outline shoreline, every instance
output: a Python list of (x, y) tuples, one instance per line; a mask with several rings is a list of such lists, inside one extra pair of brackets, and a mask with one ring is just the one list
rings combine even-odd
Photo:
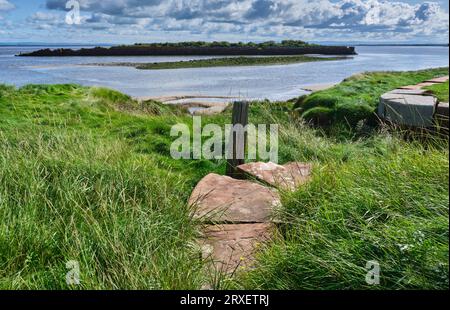
[(322, 57), (324, 56), (308, 56), (302, 55), (300, 56), (281, 56), (259, 57), (231, 57), (219, 58), (201, 59), (184, 61), (162, 62), (145, 63), (125, 62), (94, 63), (82, 64), (84, 66), (115, 67), (132, 67), (138, 70), (155, 70), (178, 69), (200, 68), (223, 67), (233, 67), (256, 66), (268, 66), (285, 65), (301, 63), (327, 61), (335, 61), (352, 59), (348, 56)]
[(106, 48), (102, 47), (74, 49), (61, 48), (53, 50), (49, 48), (39, 50), (27, 53), (22, 53), (15, 56), (26, 57), (30, 56), (39, 57), (83, 56), (235, 56), (239, 55), (250, 56), (258, 56), (300, 55), (311, 54), (334, 55), (356, 55), (355, 47), (351, 46), (327, 46), (303, 44), (298, 46), (294, 44), (289, 44), (285, 45), (279, 44), (268, 46), (261, 44), (250, 45), (250, 44), (240, 46), (236, 45), (222, 45), (190, 46), (188, 42), (184, 42), (185, 45), (168, 44), (164, 45), (151, 44), (147, 45), (115, 46)]
[(240, 99), (237, 97), (230, 96), (226, 96), (198, 95), (167, 95), (165, 96), (132, 96), (132, 98), (138, 101), (151, 101), (149, 100), (158, 101), (164, 103), (181, 100), (190, 99)]

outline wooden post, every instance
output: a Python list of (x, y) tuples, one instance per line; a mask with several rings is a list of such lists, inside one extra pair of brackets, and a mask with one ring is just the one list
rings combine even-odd
[[(229, 147), (232, 149), (226, 150), (228, 154), (233, 156), (229, 156), (227, 160), (227, 164), (226, 175), (231, 177), (239, 179), (245, 177), (237, 171), (237, 167), (245, 163), (245, 148), (247, 141), (247, 136), (246, 127), (248, 124), (248, 118), (249, 102), (239, 101), (241, 102), (234, 102), (233, 107), (232, 121), (233, 127), (230, 133), (230, 142)], [(234, 126), (236, 125), (242, 125), (240, 126)]]

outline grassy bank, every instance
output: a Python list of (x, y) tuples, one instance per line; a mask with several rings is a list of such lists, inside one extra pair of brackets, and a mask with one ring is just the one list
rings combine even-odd
[(426, 89), (430, 90), (438, 99), (440, 102), (449, 102), (449, 81), (446, 82), (441, 84), (437, 84), (432, 86), (426, 87)]
[[(200, 288), (209, 279), (194, 242), (200, 228), (190, 217), (186, 202), (193, 187), (205, 175), (211, 172), (224, 173), (226, 164), (221, 160), (174, 161), (169, 154), (171, 125), (182, 122), (191, 125), (192, 119), (176, 108), (163, 106), (155, 102), (138, 103), (124, 95), (110, 90), (69, 85), (33, 85), (18, 89), (0, 85), (0, 240), (0, 289), (67, 289), (65, 278), (67, 261), (76, 260), (80, 263), (81, 289), (171, 289)], [(290, 113), (293, 107), (291, 103), (256, 103), (251, 106), (250, 121), (254, 123), (276, 123), (280, 125), (280, 162), (305, 161), (315, 163), (314, 178), (311, 184), (292, 194), (283, 194), (283, 215), (288, 223), (279, 227), (279, 236), (263, 248), (258, 257), (258, 268), (231, 281), (222, 283), (222, 288), (316, 289), (365, 288), (366, 261), (377, 260), (381, 267), (381, 284), (374, 289), (433, 288), (448, 288), (448, 142), (438, 140), (426, 142), (407, 141), (382, 129), (372, 129), (355, 139), (354, 133), (338, 129), (328, 135), (307, 126)], [(203, 125), (210, 123), (225, 124), (231, 118), (229, 110), (224, 115), (202, 117)], [(360, 80), (346, 81), (346, 87), (356, 88)]]
[(296, 104), (296, 108), (299, 114), (304, 118), (315, 123), (323, 125), (330, 125), (338, 122), (349, 124), (354, 127), (359, 121), (364, 120), (373, 121), (375, 118), (375, 111), (378, 105), (380, 96), (387, 91), (403, 86), (416, 84), (431, 78), (448, 75), (448, 68), (439, 68), (427, 70), (408, 72), (383, 72), (367, 73), (350, 77), (343, 82), (332, 88), (314, 93), (313, 95), (299, 98)]
[(298, 56), (272, 56), (270, 57), (231, 57), (207, 59), (185, 61), (150, 63), (99, 63), (94, 65), (103, 66), (128, 66), (143, 70), (152, 70), (173, 69), (192, 68), (219, 67), (248, 66), (273, 65), (282, 65), (307, 62), (324, 61), (343, 60), (347, 57), (326, 57)]

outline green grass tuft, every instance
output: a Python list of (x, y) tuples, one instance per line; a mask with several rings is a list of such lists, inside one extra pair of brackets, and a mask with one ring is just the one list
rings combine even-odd
[(449, 102), (449, 81), (446, 82), (441, 84), (437, 84), (432, 86), (426, 87), (426, 89), (430, 90), (438, 99), (440, 102)]
[[(423, 289), (448, 289), (449, 281), (448, 232), (448, 150), (443, 147), (435, 148), (414, 143), (407, 143), (396, 137), (379, 136), (352, 144), (328, 145), (333, 151), (326, 149), (322, 142), (314, 149), (319, 159), (327, 158), (316, 165), (313, 182), (293, 194), (286, 194), (283, 200), (283, 212), (285, 224), (280, 227), (281, 235), (265, 248), (259, 257), (257, 266), (234, 283), (230, 287), (252, 289)], [(366, 284), (366, 264), (369, 260), (379, 262), (381, 270), (380, 285), (373, 286)], [(310, 157), (311, 150), (299, 148), (297, 158)], [(298, 129), (296, 135), (302, 135)]]

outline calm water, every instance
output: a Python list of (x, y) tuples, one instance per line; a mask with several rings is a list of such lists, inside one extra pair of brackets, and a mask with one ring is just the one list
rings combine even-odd
[(276, 100), (284, 100), (303, 94), (303, 86), (338, 82), (353, 74), (366, 71), (395, 70), (415, 70), (449, 65), (449, 47), (357, 47), (358, 55), (349, 60), (329, 62), (318, 62), (277, 66), (250, 67), (208, 68), (168, 70), (137, 70), (133, 68), (80, 66), (82, 64), (105, 62), (150, 62), (173, 61), (206, 58), (204, 57), (30, 57), (14, 57), (15, 54), (43, 48), (42, 46), (28, 47), (0, 47), (0, 83), (13, 84), (19, 86), (32, 83), (76, 83), (84, 85), (93, 85), (110, 87), (134, 96), (190, 95), (227, 96)]

